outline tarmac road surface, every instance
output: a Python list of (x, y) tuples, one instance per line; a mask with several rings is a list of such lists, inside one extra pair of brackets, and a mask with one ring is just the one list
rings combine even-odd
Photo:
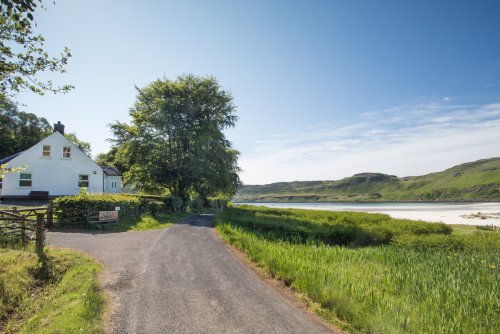
[(50, 245), (81, 250), (99, 259), (106, 266), (104, 288), (113, 298), (110, 320), (110, 333), (314, 333), (331, 333), (327, 328), (308, 314), (291, 303), (273, 288), (248, 269), (232, 254), (228, 251), (215, 234), (211, 226), (212, 215), (201, 215), (186, 219), (181, 223), (164, 230), (114, 233), (84, 232), (79, 233), (49, 232), (47, 239)]

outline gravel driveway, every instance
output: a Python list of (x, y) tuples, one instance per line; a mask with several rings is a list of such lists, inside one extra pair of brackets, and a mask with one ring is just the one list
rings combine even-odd
[(110, 332), (117, 333), (330, 333), (328, 329), (291, 303), (244, 266), (217, 238), (211, 226), (212, 215), (200, 215), (186, 220), (167, 229), (152, 231), (116, 233), (76, 233), (50, 232), (47, 239), (50, 245), (77, 249), (93, 255), (105, 264), (108, 278), (103, 286), (113, 297)]

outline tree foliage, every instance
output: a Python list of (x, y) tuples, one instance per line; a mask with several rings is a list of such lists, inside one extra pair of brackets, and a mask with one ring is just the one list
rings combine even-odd
[(12, 168), (8, 167), (8, 164), (0, 164), (0, 180), (3, 179), (6, 174), (11, 173), (15, 173), (20, 172), (26, 169), (26, 167), (25, 166), (13, 167)]
[(129, 167), (127, 162), (131, 159), (125, 158), (124, 154), (126, 151), (117, 146), (113, 146), (108, 153), (101, 153), (97, 155), (96, 159), (96, 163), (101, 166), (112, 166), (117, 168), (120, 172), (124, 173), (128, 171)]
[(234, 126), (237, 119), (231, 94), (222, 89), (214, 77), (203, 78), (185, 74), (174, 81), (165, 79), (156, 81), (138, 91), (137, 99), (130, 112), (132, 119), (131, 124), (117, 122), (112, 125), (112, 130), (116, 138), (114, 142), (117, 149), (114, 155), (115, 160), (120, 161), (127, 169), (125, 177), (139, 185), (143, 190), (160, 192), (166, 190), (182, 199), (186, 204), (191, 193), (196, 192), (205, 202), (209, 196), (231, 196), (236, 192), (239, 182), (237, 160), (239, 153), (231, 147), (231, 143), (225, 137), (223, 130)]
[(74, 144), (79, 147), (82, 151), (84, 153), (90, 157), (92, 153), (91, 146), (89, 142), (84, 142), (86, 141), (81, 140), (77, 137), (75, 133), (65, 133), (65, 135), (64, 136)]
[(29, 90), (38, 94), (43, 95), (45, 91), (58, 92), (66, 92), (73, 88), (69, 85), (57, 86), (51, 81), (43, 81), (37, 78), (37, 73), (48, 71), (64, 73), (66, 64), (71, 56), (69, 49), (65, 47), (59, 57), (51, 57), (44, 49), (45, 40), (43, 36), (34, 32), (34, 13), (37, 7), (43, 8), (42, 0), (1, 0), (0, 5), (0, 101), (22, 90)]
[(13, 154), (23, 151), (34, 145), (52, 132), (52, 128), (48, 121), (42, 117), (38, 117), (34, 114), (19, 111), (16, 104), (8, 100), (4, 100), (0, 102), (0, 158), (6, 157)]
[[(48, 136), (53, 132), (53, 128), (47, 120), (32, 113), (23, 112), (18, 110), (18, 105), (8, 99), (0, 100), (0, 159), (25, 150), (29, 148)], [(90, 156), (91, 152), (90, 143), (80, 140), (75, 133), (69, 133), (64, 136), (81, 148), (84, 153)]]

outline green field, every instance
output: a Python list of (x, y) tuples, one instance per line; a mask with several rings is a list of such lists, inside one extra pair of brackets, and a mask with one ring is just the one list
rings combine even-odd
[(444, 225), (393, 219), (388, 216), (349, 212), (345, 213), (319, 211), (263, 208), (246, 206), (228, 209), (216, 217), (217, 230), (225, 240), (243, 251), (269, 273), (305, 297), (316, 312), (329, 321), (350, 332), (375, 333), (500, 333), (500, 274), (498, 267), (500, 260), (500, 234), (492, 231), (474, 231), (461, 227), (454, 229)]
[(234, 202), (318, 202), (353, 201), (471, 201), (500, 201), (500, 158), (491, 158), (458, 165), (441, 172), (421, 176), (399, 177), (377, 173), (362, 173), (336, 181), (304, 181), (275, 183), (266, 185), (243, 185), (234, 198)]

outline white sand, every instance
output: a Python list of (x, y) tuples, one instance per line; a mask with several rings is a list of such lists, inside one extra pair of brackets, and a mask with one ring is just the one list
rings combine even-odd
[(353, 211), (388, 214), (392, 217), (397, 218), (420, 220), (434, 222), (442, 222), (446, 224), (487, 225), (491, 225), (500, 226), (500, 219), (496, 218), (481, 219), (477, 218), (472, 219), (460, 217), (463, 215), (468, 215), (480, 213), (488, 215), (500, 213), (500, 203), (462, 203), (458, 204), (428, 203), (365, 203), (361, 204), (355, 203), (247, 203), (254, 205), (261, 205), (269, 207), (284, 208), (297, 208), (321, 210), (342, 211)]

